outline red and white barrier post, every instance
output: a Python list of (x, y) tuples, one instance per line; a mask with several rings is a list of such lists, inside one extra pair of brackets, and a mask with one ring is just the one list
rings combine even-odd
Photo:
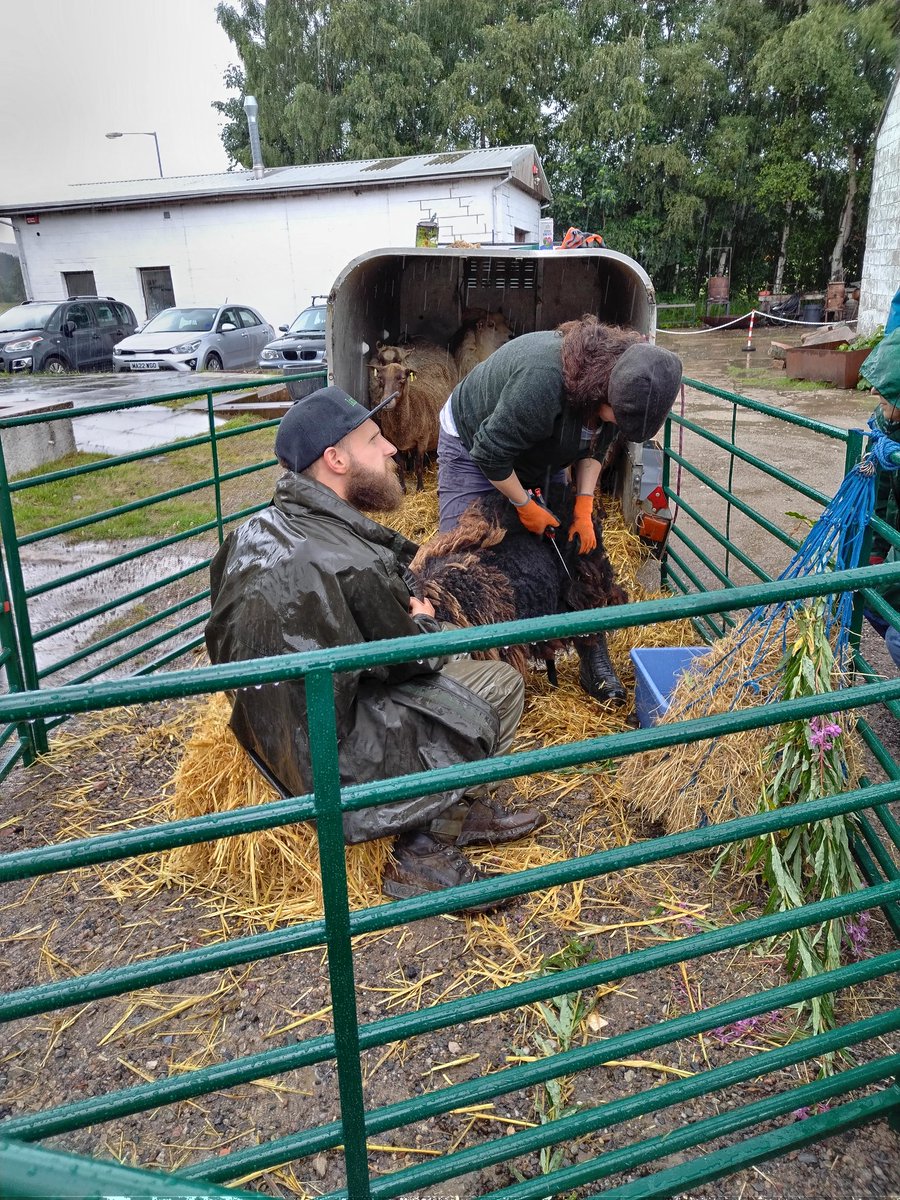
[(755, 351), (755, 348), (752, 343), (755, 313), (755, 309), (751, 310), (747, 344), (744, 348), (744, 352), (747, 353)]

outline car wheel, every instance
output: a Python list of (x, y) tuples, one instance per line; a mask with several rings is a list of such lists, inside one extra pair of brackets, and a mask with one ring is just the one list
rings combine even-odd
[(215, 353), (208, 354), (208, 356), (204, 364), (203, 370), (209, 372), (217, 372), (223, 370), (223, 364), (219, 355)]
[(62, 358), (55, 356), (51, 356), (45, 360), (42, 370), (51, 375), (62, 375), (68, 373), (68, 365)]

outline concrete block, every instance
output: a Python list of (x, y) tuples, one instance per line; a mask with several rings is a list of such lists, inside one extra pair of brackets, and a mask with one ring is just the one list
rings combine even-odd
[[(52, 421), (35, 421), (35, 423), (3, 429), (0, 433), (0, 439), (8, 476), (11, 478), (55, 461), (76, 450), (75, 440), (71, 418), (65, 418)], [(0, 417), (38, 416), (43, 413), (73, 409), (72, 401), (36, 403), (11, 400), (0, 400)]]

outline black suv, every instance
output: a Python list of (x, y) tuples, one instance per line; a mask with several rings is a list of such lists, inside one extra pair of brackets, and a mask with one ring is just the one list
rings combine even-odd
[(47, 372), (52, 374), (112, 367), (112, 351), (115, 344), (136, 331), (137, 321), (131, 308), (111, 297), (79, 296), (63, 301), (26, 301), (0, 314), (0, 366), (3, 372)]

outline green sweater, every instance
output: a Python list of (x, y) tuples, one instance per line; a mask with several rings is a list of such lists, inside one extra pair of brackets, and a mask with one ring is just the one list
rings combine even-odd
[(459, 437), (476, 464), (489, 480), (505, 480), (514, 470), (525, 487), (544, 487), (546, 476), (584, 457), (602, 458), (615, 433), (615, 425), (601, 422), (596, 433), (583, 429), (580, 415), (567, 405), (561, 358), (562, 335), (551, 330), (522, 335), (499, 348), (486, 360), (478, 364), (455, 388), (451, 398), (451, 409)]

